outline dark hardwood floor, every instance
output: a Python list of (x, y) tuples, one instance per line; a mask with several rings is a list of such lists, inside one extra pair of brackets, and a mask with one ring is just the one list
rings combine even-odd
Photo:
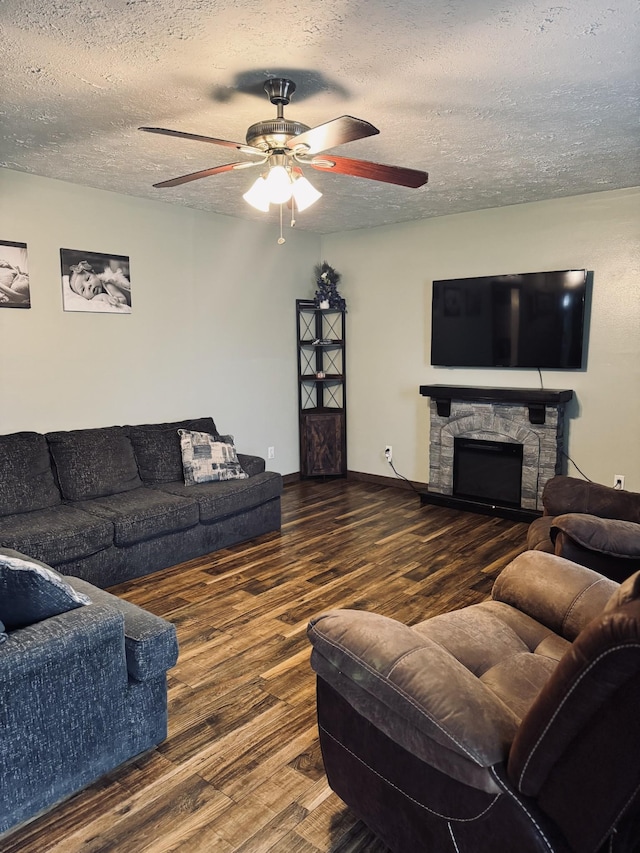
[(312, 614), (337, 606), (369, 609), (409, 622), (485, 599), (499, 570), (524, 548), (526, 524), (434, 506), (422, 506), (413, 491), (339, 479), (326, 482), (307, 481), (285, 487), (282, 531), (114, 588), (113, 592), (175, 623), (181, 648), (178, 664), (169, 674), (169, 737), (157, 749), (128, 764), (0, 842), (0, 853), (169, 853), (176, 850), (185, 853), (384, 853), (385, 849), (328, 788), (322, 769), (315, 719), (314, 677), (309, 665), (310, 648), (304, 631)]

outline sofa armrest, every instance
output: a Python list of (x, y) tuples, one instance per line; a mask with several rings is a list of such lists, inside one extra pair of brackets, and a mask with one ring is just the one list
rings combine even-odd
[(308, 635), (313, 647), (311, 663), (317, 674), (344, 696), (360, 715), (369, 720), (397, 743), (423, 754), (434, 765), (461, 778), (469, 784), (475, 784), (473, 767), (486, 768), (505, 759), (519, 722), (508, 708), (466, 667), (439, 644), (391, 618), (365, 611), (333, 610), (312, 619), (308, 628)]
[(558, 556), (539, 551), (527, 551), (520, 555), (501, 572), (494, 584), (492, 592), (493, 599), (507, 604), (525, 613), (569, 641), (573, 641), (587, 623), (601, 612), (612, 594), (618, 589), (618, 584), (596, 572)]
[(147, 681), (161, 676), (177, 662), (178, 646), (175, 627), (169, 622), (131, 603), (76, 577), (65, 576), (65, 581), (77, 591), (89, 596), (92, 602), (119, 614), (124, 621), (125, 649), (128, 673), (137, 681)]
[[(44, 673), (53, 681), (57, 681), (60, 672), (73, 670), (72, 659), (77, 659), (75, 664), (88, 674), (92, 673), (92, 666), (103, 670), (102, 679), (114, 678), (121, 684), (111, 686), (121, 689), (128, 682), (126, 662), (122, 647), (123, 625), (123, 616), (112, 608), (97, 604), (92, 604), (79, 607), (22, 628), (9, 632), (7, 640), (2, 644), (0, 658), (0, 670), (3, 686), (3, 703), (13, 701), (17, 682), (26, 681), (29, 693), (33, 693), (33, 683), (42, 681)], [(73, 676), (74, 680), (81, 679), (77, 672)]]

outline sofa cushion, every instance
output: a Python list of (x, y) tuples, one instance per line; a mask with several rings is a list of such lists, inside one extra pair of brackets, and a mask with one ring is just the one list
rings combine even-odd
[(0, 549), (0, 618), (8, 630), (26, 626), (90, 603), (91, 599), (84, 594), (76, 591), (56, 572), (38, 560), (34, 560), (8, 549)]
[(232, 443), (220, 441), (208, 433), (198, 432), (179, 429), (185, 485), (189, 486), (199, 483), (240, 479), (246, 479), (248, 475), (242, 470)]
[(77, 507), (86, 512), (113, 522), (114, 532), (114, 541), (117, 546), (123, 547), (161, 535), (187, 529), (199, 523), (199, 510), (197, 502), (191, 499), (162, 492), (144, 486), (128, 492), (78, 502)]
[(128, 430), (137, 461), (141, 479), (144, 483), (151, 484), (172, 482), (183, 479), (183, 471), (180, 439), (177, 430), (182, 429), (204, 432), (217, 436), (216, 425), (211, 417), (202, 418), (173, 422), (130, 426)]
[(125, 428), (121, 427), (102, 428), (65, 431), (48, 433), (46, 437), (53, 457), (60, 487), (64, 498), (71, 501), (80, 501), (131, 490), (142, 486), (132, 445)]
[(0, 516), (37, 510), (56, 505), (61, 503), (61, 496), (54, 479), (49, 451), (44, 435), (33, 432), (20, 432), (0, 436), (0, 482), (3, 486), (0, 490)]
[(279, 496), (282, 491), (282, 479), (279, 474), (272, 472), (264, 472), (253, 477), (239, 480), (217, 481), (187, 486), (183, 482), (163, 484), (153, 487), (172, 494), (191, 497), (198, 502), (201, 522), (207, 523), (251, 509)]
[(62, 504), (32, 513), (17, 514), (3, 518), (0, 533), (0, 545), (8, 547), (42, 560), (48, 564), (56, 565), (89, 556), (113, 545), (113, 524), (108, 520), (91, 515), (77, 508)]
[(0, 621), (0, 644), (5, 642), (6, 641), (8, 637), (6, 633), (4, 624)]
[[(560, 649), (551, 654), (547, 641), (553, 635), (550, 629), (525, 613), (499, 601), (488, 601), (430, 618), (414, 626), (415, 632), (437, 643), (470, 671), (504, 703), (516, 717), (521, 718), (555, 668), (559, 659), (571, 645), (567, 640), (562, 641)], [(480, 644), (477, 637), (485, 637), (486, 643)]]

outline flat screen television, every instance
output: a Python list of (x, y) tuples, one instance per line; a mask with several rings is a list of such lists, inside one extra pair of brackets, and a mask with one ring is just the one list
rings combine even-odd
[(585, 331), (586, 270), (557, 271), (441, 280), (433, 281), (432, 312), (431, 363), (436, 366), (577, 369), (582, 368)]

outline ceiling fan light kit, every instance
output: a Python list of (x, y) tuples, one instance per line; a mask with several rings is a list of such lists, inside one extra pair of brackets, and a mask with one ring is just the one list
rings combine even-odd
[(247, 131), (246, 144), (162, 128), (143, 127), (139, 130), (234, 148), (255, 160), (232, 163), (199, 171), (155, 184), (159, 188), (176, 186), (195, 180), (229, 171), (267, 164), (267, 171), (260, 176), (242, 197), (251, 205), (262, 212), (268, 212), (271, 204), (279, 205), (282, 221), (282, 205), (288, 203), (292, 209), (292, 226), (295, 221), (293, 215), (294, 207), (301, 211), (306, 209), (323, 195), (303, 176), (300, 165), (307, 165), (320, 171), (332, 172), (414, 188), (422, 186), (428, 181), (428, 174), (422, 171), (342, 157), (314, 157), (330, 148), (380, 133), (378, 129), (366, 121), (346, 115), (312, 128), (299, 122), (283, 118), (284, 106), (288, 105), (296, 87), (294, 82), (286, 78), (270, 78), (264, 85), (265, 92), (277, 109), (277, 118), (254, 123)]
[(271, 204), (280, 205), (293, 201), (299, 212), (306, 209), (323, 195), (304, 176), (301, 169), (297, 167), (291, 168), (284, 155), (275, 154), (269, 157), (269, 169), (267, 173), (260, 176), (243, 196), (245, 200), (256, 209), (268, 213)]

